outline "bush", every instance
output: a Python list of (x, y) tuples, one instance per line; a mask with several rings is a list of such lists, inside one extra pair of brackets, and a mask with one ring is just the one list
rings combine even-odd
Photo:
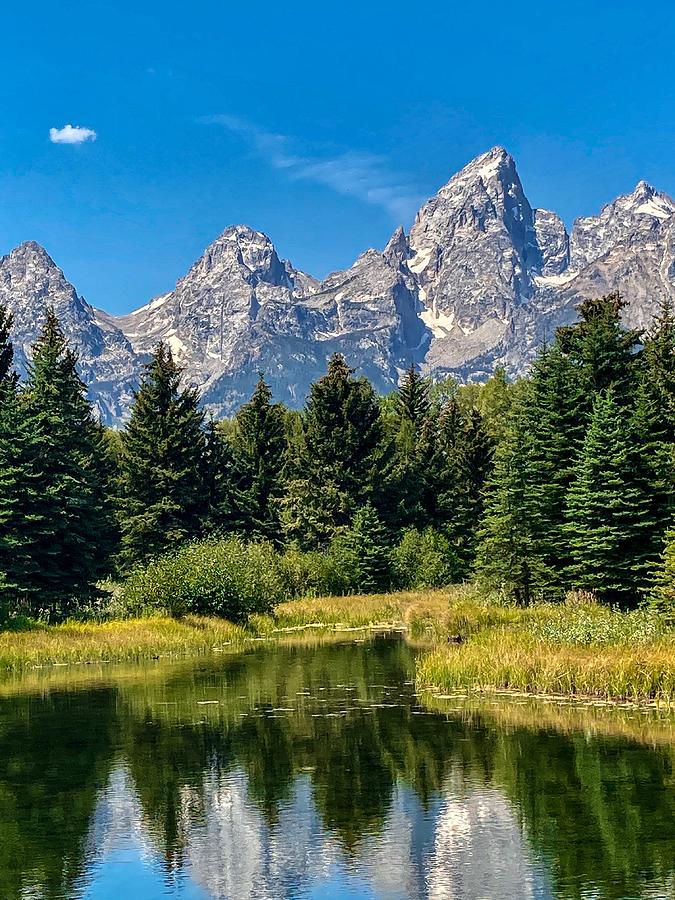
[(163, 611), (176, 617), (191, 613), (221, 616), (235, 622), (243, 622), (250, 614), (268, 612), (285, 597), (285, 586), (279, 564), (279, 556), (268, 542), (246, 543), (241, 538), (232, 536), (222, 540), (210, 539), (189, 544), (133, 570), (122, 587), (120, 602), (123, 611), (128, 615), (137, 615), (152, 611)]
[(295, 548), (290, 548), (279, 557), (279, 569), (284, 588), (285, 599), (295, 599), (307, 597), (317, 597), (330, 595), (343, 594), (344, 580), (337, 568), (333, 559), (326, 554), (316, 551), (304, 552)]
[(405, 531), (398, 546), (393, 551), (393, 563), (398, 587), (405, 589), (419, 589), (441, 587), (457, 582), (461, 578), (462, 564), (454, 548), (446, 536), (432, 528), (428, 528), (421, 532), (413, 527)]

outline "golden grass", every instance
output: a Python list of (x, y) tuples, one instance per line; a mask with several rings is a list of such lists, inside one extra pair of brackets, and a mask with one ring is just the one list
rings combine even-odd
[(408, 593), (365, 596), (319, 598), (282, 603), (273, 616), (254, 616), (245, 628), (214, 617), (187, 616), (180, 619), (160, 616), (96, 623), (69, 622), (51, 626), (44, 625), (24, 630), (0, 632), (0, 670), (5, 672), (81, 663), (122, 662), (169, 656), (182, 657), (227, 649), (239, 649), (261, 639), (302, 642), (331, 639), (332, 632), (339, 638), (351, 629), (401, 629), (417, 600), (422, 599), (426, 608), (435, 604), (439, 607), (448, 605), (450, 594), (444, 591), (428, 595)]
[(84, 662), (93, 663), (113, 661), (126, 661), (170, 655), (182, 656), (207, 652), (216, 647), (233, 644), (242, 645), (247, 635), (245, 629), (220, 619), (191, 616), (178, 620), (160, 616), (154, 617), (97, 623), (68, 622), (52, 626), (43, 626), (21, 631), (0, 632), (0, 669), (16, 669)]
[(478, 691), (515, 690), (536, 693), (555, 694), (619, 700), (652, 701), (668, 704), (675, 703), (675, 638), (670, 634), (648, 644), (631, 646), (624, 643), (613, 645), (576, 645), (540, 640), (528, 633), (526, 629), (500, 626), (491, 629), (462, 645), (435, 649), (420, 660), (417, 670), (417, 680), (420, 686), (446, 690), (465, 688)]
[[(675, 630), (653, 635), (648, 625), (592, 605), (582, 608), (542, 604), (523, 609), (494, 603), (478, 595), (471, 585), (444, 590), (298, 600), (279, 604), (273, 616), (254, 616), (245, 628), (214, 618), (190, 616), (177, 620), (161, 616), (101, 623), (73, 623), (0, 633), (0, 672), (10, 673), (66, 664), (135, 661), (160, 657), (184, 657), (220, 651), (234, 652), (265, 639), (302, 644), (339, 639), (378, 629), (405, 630), (408, 637), (427, 650), (417, 660), (418, 687), (443, 692), (460, 689), (480, 692), (511, 690), (532, 693), (675, 704)], [(448, 637), (461, 636), (462, 644), (448, 643)]]

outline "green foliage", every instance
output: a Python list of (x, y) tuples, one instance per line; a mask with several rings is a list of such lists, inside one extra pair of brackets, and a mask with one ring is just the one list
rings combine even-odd
[(139, 390), (136, 394), (129, 421), (122, 435), (122, 450), (120, 462), (119, 514), (123, 563), (128, 567), (158, 555), (167, 549), (198, 534), (205, 503), (203, 479), (203, 460), (205, 448), (203, 413), (198, 409), (199, 397), (193, 388), (181, 388), (181, 370), (176, 364), (168, 347), (160, 343), (145, 371)]
[(476, 569), (480, 581), (486, 589), (524, 605), (553, 591), (556, 579), (546, 560), (546, 549), (539, 541), (531, 514), (532, 494), (529, 477), (530, 435), (523, 412), (513, 418), (496, 451), (495, 466), (486, 488), (485, 514), (479, 533), (479, 545), (477, 550)]
[(562, 605), (556, 609), (555, 613), (546, 618), (536, 619), (528, 626), (528, 633), (537, 639), (554, 644), (568, 644), (578, 646), (627, 646), (650, 645), (668, 632), (667, 625), (664, 619), (654, 611), (642, 608), (625, 613), (593, 603), (574, 606)]
[(241, 495), (240, 504), (245, 513), (243, 520), (246, 533), (256, 537), (266, 538), (278, 543), (281, 539), (280, 502), (283, 492), (282, 475), (286, 459), (287, 447), (286, 426), (284, 410), (280, 404), (273, 404), (271, 391), (261, 375), (250, 401), (242, 406), (236, 415), (232, 439), (236, 464), (237, 487)]
[(650, 591), (649, 600), (650, 605), (662, 614), (669, 622), (675, 622), (675, 526), (671, 526), (665, 533), (663, 552), (655, 573), (654, 582)]
[(414, 590), (447, 586), (460, 580), (463, 568), (456, 551), (447, 536), (429, 527), (421, 531), (411, 527), (405, 530), (399, 543), (392, 553), (392, 561), (396, 583), (400, 588)]
[(54, 312), (49, 309), (43, 330), (34, 347), (27, 383), (20, 396), (20, 423), (15, 415), (20, 457), (26, 489), (22, 504), (23, 534), (21, 540), (24, 566), (20, 595), (34, 614), (55, 618), (71, 612), (77, 601), (91, 597), (95, 590), (95, 583), (108, 569), (114, 531), (108, 484), (110, 472), (102, 428), (94, 418), (86, 396), (86, 389), (76, 370), (77, 357), (67, 344)]
[(652, 550), (650, 543), (651, 520), (649, 499), (641, 473), (640, 449), (630, 422), (615, 399), (613, 390), (609, 390), (596, 398), (591, 421), (575, 471), (567, 502), (568, 534), (571, 562), (568, 571), (572, 586), (593, 592), (605, 602), (635, 603), (641, 590), (646, 587)]
[(124, 583), (120, 600), (121, 608), (129, 615), (138, 615), (153, 611), (162, 611), (174, 616), (196, 613), (221, 616), (235, 622), (244, 621), (250, 614), (268, 612), (285, 597), (284, 582), (280, 573), (277, 554), (269, 542), (246, 542), (240, 537), (232, 536), (224, 540), (208, 539), (184, 545), (174, 552), (168, 553), (132, 570)]
[(429, 381), (421, 377), (415, 365), (411, 365), (404, 375), (397, 393), (395, 402), (397, 414), (400, 420), (407, 420), (412, 423), (421, 424), (428, 415), (431, 406), (429, 393), (430, 387)]
[(306, 547), (325, 546), (337, 532), (350, 525), (356, 510), (373, 498), (377, 479), (387, 455), (387, 447), (383, 445), (383, 431), (378, 400), (370, 383), (364, 378), (355, 379), (341, 354), (334, 354), (329, 362), (327, 374), (312, 385), (306, 407), (303, 425), (303, 438), (298, 458), (291, 462), (283, 515), (286, 534)]
[(385, 530), (372, 505), (368, 504), (357, 511), (350, 528), (335, 536), (328, 551), (328, 557), (334, 566), (338, 578), (342, 581), (343, 593), (376, 593), (390, 589), (392, 582), (392, 566), (391, 553)]

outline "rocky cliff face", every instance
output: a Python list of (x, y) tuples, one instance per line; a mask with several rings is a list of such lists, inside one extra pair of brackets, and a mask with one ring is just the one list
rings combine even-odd
[(30, 357), (30, 349), (44, 323), (47, 307), (53, 306), (66, 335), (77, 348), (81, 376), (90, 388), (90, 396), (104, 421), (118, 421), (126, 414), (144, 357), (138, 355), (112, 318), (94, 309), (79, 295), (44, 249), (37, 243), (29, 240), (0, 259), (0, 302), (8, 306), (14, 317), (13, 337), (16, 369), (24, 376)]
[(48, 303), (54, 305), (67, 333), (79, 349), (81, 371), (106, 422), (123, 420), (144, 361), (160, 339), (168, 343), (211, 409), (220, 416), (232, 413), (249, 395), (261, 370), (278, 398), (294, 406), (302, 405), (310, 382), (323, 373), (329, 354), (339, 350), (359, 373), (366, 374), (382, 392), (394, 388), (403, 369), (414, 361), (435, 378), (451, 374), (463, 380), (482, 380), (499, 364), (515, 375), (526, 370), (538, 346), (560, 324), (573, 320), (579, 299), (619, 289), (629, 301), (625, 317), (632, 326), (647, 327), (663, 298), (675, 299), (675, 202), (645, 182), (603, 208), (598, 216), (577, 219), (570, 236), (556, 213), (530, 207), (512, 157), (502, 148), (494, 148), (468, 164), (420, 209), (408, 237), (399, 227), (383, 251), (368, 250), (347, 270), (334, 272), (321, 283), (279, 258), (269, 237), (246, 226), (228, 227), (171, 291), (129, 315), (115, 318), (93, 308), (77, 293), (43, 249), (30, 241), (0, 260), (0, 299), (14, 311), (18, 364), (22, 372)]

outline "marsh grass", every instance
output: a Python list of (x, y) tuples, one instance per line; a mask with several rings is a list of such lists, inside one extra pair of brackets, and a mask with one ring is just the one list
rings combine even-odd
[(667, 704), (675, 703), (675, 633), (654, 613), (646, 611), (624, 613), (591, 604), (554, 606), (542, 604), (514, 611), (500, 619), (499, 613), (461, 645), (436, 648), (419, 661), (417, 675), (418, 685), (443, 690), (466, 688), (475, 691), (515, 690), (524, 692), (634, 701), (654, 701)]
[(245, 629), (220, 619), (191, 616), (180, 619), (153, 617), (96, 623), (68, 622), (54, 626), (37, 625), (21, 630), (0, 632), (0, 669), (10, 670), (53, 665), (135, 660), (168, 655), (183, 656), (204, 653), (224, 644), (243, 644), (246, 637)]
[(273, 614), (253, 615), (242, 627), (218, 618), (190, 615), (178, 619), (160, 616), (95, 623), (70, 622), (52, 626), (30, 624), (22, 629), (0, 632), (0, 672), (17, 672), (67, 664), (135, 661), (160, 657), (184, 657), (217, 652), (235, 652), (266, 640), (306, 645), (327, 640), (343, 640), (379, 629), (403, 630), (421, 648), (416, 673), (418, 687), (442, 692), (467, 689), (474, 692), (509, 691), (602, 699), (675, 704), (675, 631), (651, 611), (623, 613), (591, 603), (540, 604), (525, 608), (501, 604), (482, 596), (469, 585), (444, 590), (304, 599), (280, 603)]

